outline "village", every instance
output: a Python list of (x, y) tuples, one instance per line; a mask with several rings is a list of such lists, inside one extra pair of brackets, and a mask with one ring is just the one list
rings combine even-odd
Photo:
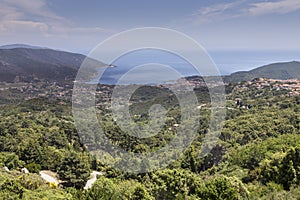
[(300, 80), (298, 79), (291, 79), (285, 80), (273, 79), (261, 78), (257, 78), (250, 81), (244, 82), (240, 84), (239, 83), (238, 89), (239, 87), (240, 91), (244, 90), (248, 90), (250, 88), (255, 88), (259, 90), (267, 89), (277, 91), (286, 91), (291, 96), (299, 95), (300, 93)]
[[(34, 80), (30, 82), (20, 82), (8, 83), (2, 82), (0, 85), (0, 96), (8, 96), (13, 99), (20, 99), (27, 100), (35, 98), (40, 98), (59, 99), (63, 100), (62, 103), (65, 101), (71, 101), (72, 97), (73, 87), (73, 83), (64, 83), (50, 82), (43, 80)], [(291, 96), (300, 95), (300, 79), (291, 79), (285, 80), (261, 78), (256, 78), (250, 81), (245, 81), (238, 84), (233, 88), (241, 94), (247, 91), (252, 88), (258, 91), (268, 90), (274, 92), (280, 92), (287, 95)], [(180, 79), (171, 83), (157, 85), (157, 87), (162, 88), (168, 88), (170, 87), (176, 90), (180, 90), (187, 87), (196, 89), (194, 88), (206, 87), (210, 88), (222, 85), (221, 81), (212, 81), (207, 85), (201, 77), (191, 77), (186, 80)], [(111, 96), (113, 91), (114, 85), (108, 85), (98, 84), (96, 91), (87, 91), (89, 87), (78, 87), (79, 90), (84, 93), (89, 92), (92, 98), (95, 94), (96, 100), (96, 107), (102, 109), (106, 109), (110, 106)], [(76, 103), (83, 103), (81, 102), (73, 102)], [(225, 86), (229, 84), (227, 83)]]

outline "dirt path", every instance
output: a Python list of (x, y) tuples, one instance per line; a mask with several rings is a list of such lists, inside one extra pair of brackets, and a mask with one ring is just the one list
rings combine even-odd
[[(39, 173), (41, 177), (42, 178), (46, 181), (52, 183), (54, 183), (58, 185), (60, 182), (61, 181), (56, 178), (56, 174), (54, 172), (48, 171), (42, 171)], [(92, 171), (91, 176), (91, 177), (87, 182), (84, 188), (86, 190), (92, 187), (92, 185), (96, 182), (97, 178), (97, 175), (103, 175), (103, 173), (95, 171)]]
[(88, 180), (85, 187), (83, 188), (86, 190), (92, 187), (92, 185), (96, 182), (97, 178), (97, 175), (103, 175), (103, 173), (95, 171), (94, 170), (91, 174), (92, 178)]
[(42, 171), (39, 173), (41, 177), (42, 178), (48, 182), (57, 184), (57, 185), (59, 184), (59, 180), (53, 175), (52, 176), (53, 172), (47, 171)]

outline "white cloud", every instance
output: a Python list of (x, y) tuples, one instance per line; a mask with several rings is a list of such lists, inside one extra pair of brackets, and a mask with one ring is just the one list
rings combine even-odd
[(39, 34), (42, 36), (47, 37), (53, 36), (60, 37), (65, 37), (71, 34), (90, 34), (106, 32), (112, 32), (111, 30), (107, 30), (99, 27), (79, 27), (75, 26), (72, 22), (62, 17), (49, 9), (48, 5), (46, 0), (2, 0), (0, 3), (0, 35), (10, 35), (14, 34), (17, 35), (21, 33), (25, 33), (34, 35)]
[(37, 34), (45, 33), (47, 32), (49, 27), (48, 26), (47, 24), (40, 22), (27, 21), (13, 20), (7, 20), (9, 21), (5, 21), (0, 24), (0, 30), (3, 35), (8, 35), (16, 33), (27, 34), (25, 33), (35, 34), (39, 33)]
[(249, 3), (249, 1), (241, 0), (243, 1), (236, 1), (228, 3), (222, 3), (200, 8), (198, 11), (191, 16), (189, 21), (192, 21), (193, 23), (200, 24), (212, 22), (219, 21), (241, 17), (258, 16), (272, 14), (285, 14), (299, 10), (300, 10), (300, 0), (290, 0), (268, 1), (263, 1), (259, 0), (254, 3)]
[(236, 1), (238, 2), (225, 3), (217, 4), (205, 7), (203, 7), (196, 12), (196, 13), (191, 16), (192, 21), (193, 21), (199, 24), (206, 23), (214, 21), (223, 20), (237, 17), (240, 15), (236, 12), (233, 12), (234, 8), (235, 9), (243, 3), (243, 1)]
[(35, 0), (34, 2), (30, 0), (2, 0), (0, 3), (0, 25), (1, 35), (25, 34), (25, 33), (30, 34), (39, 34), (46, 35), (48, 30), (52, 26), (56, 26), (68, 23), (65, 19), (56, 14), (50, 10), (48, 8), (45, 0)]
[(198, 13), (203, 16), (214, 16), (225, 12), (233, 8), (234, 8), (240, 4), (242, 3), (240, 2), (234, 2), (230, 3), (226, 3), (218, 4), (206, 7), (201, 8)]
[(51, 21), (58, 20), (64, 20), (64, 19), (50, 10), (48, 9), (47, 4), (45, 0), (33, 0), (35, 1), (29, 0), (2, 0), (0, 3), (0, 7), (1, 7), (0, 11), (2, 14), (0, 18), (1, 19), (19, 20), (29, 18), (35, 19), (36, 21), (43, 20)]
[(250, 13), (256, 16), (261, 15), (263, 15), (275, 13), (280, 14), (284, 14), (296, 11), (300, 9), (300, 1), (298, 0), (280, 0), (282, 1), (272, 2), (265, 2), (255, 3), (250, 6), (253, 6), (248, 9), (249, 13)]

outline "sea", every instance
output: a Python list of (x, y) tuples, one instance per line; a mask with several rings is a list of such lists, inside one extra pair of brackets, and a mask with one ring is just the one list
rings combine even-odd
[[(111, 63), (105, 63), (111, 66), (110, 67), (100, 72), (101, 76), (97, 77), (100, 83), (105, 84), (116, 84), (122, 82), (122, 84), (152, 84), (162, 83), (179, 79), (177, 78), (198, 75), (199, 73), (191, 63), (180, 56), (163, 50), (149, 49), (142, 49), (122, 55)], [(207, 53), (218, 70), (219, 75), (227, 75), (239, 71), (246, 71), (269, 64), (281, 62), (300, 61), (300, 50), (277, 50), (263, 51), (259, 50), (255, 51), (254, 50), (248, 51), (243, 50), (239, 51), (230, 51), (207, 51)], [(207, 74), (200, 74), (204, 76)]]

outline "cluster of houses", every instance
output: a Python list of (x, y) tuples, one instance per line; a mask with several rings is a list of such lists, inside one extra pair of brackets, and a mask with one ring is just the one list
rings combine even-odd
[(243, 86), (246, 87), (252, 86), (258, 89), (263, 89), (268, 88), (276, 90), (287, 90), (291, 96), (298, 95), (300, 94), (300, 80), (296, 79), (281, 80), (277, 79), (258, 78), (251, 81), (246, 82)]
[(1, 83), (0, 91), (13, 93), (15, 95), (19, 94), (19, 95), (24, 97), (26, 100), (38, 97), (54, 98), (65, 99), (70, 99), (70, 98), (72, 94), (72, 84), (67, 84), (65, 85), (59, 84), (56, 82), (51, 82), (45, 81), (43, 82), (31, 82), (5, 83)]

